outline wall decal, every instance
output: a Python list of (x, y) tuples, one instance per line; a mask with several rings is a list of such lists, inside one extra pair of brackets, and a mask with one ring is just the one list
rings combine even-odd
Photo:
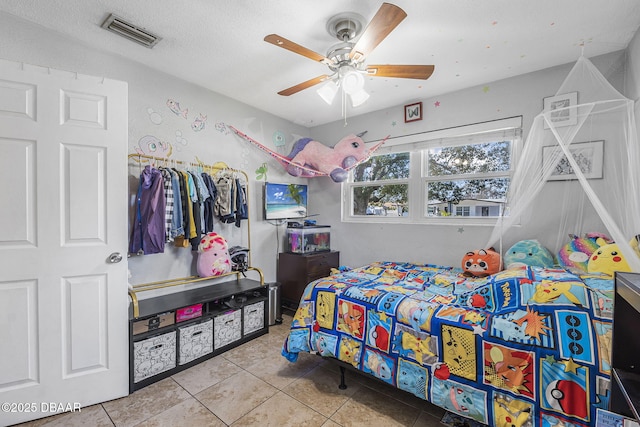
[(143, 155), (147, 155), (157, 157), (169, 157), (172, 152), (172, 146), (170, 143), (162, 141), (156, 137), (152, 135), (146, 135), (138, 140), (138, 145), (134, 147), (136, 153)]
[(256, 174), (256, 180), (258, 181), (264, 179), (265, 183), (267, 181), (267, 177), (268, 167), (266, 162), (263, 162), (261, 166), (257, 168), (255, 172)]
[(188, 142), (188, 140), (182, 136), (182, 132), (180, 130), (176, 130), (175, 134), (176, 136), (176, 141), (178, 145), (176, 147), (178, 152), (179, 151), (181, 150), (181, 146), (186, 146)]
[(276, 147), (281, 147), (285, 145), (286, 143), (286, 139), (284, 133), (281, 131), (275, 131), (272, 138), (273, 142)]
[(179, 102), (176, 101), (172, 99), (168, 99), (166, 103), (167, 107), (174, 113), (179, 116), (185, 118), (183, 119), (187, 119), (188, 111), (188, 109), (181, 109)]
[(225, 135), (226, 135), (230, 134), (230, 130), (227, 127), (225, 123), (221, 122), (216, 122), (214, 126), (215, 130)]
[(207, 117), (207, 116), (200, 113), (198, 117), (195, 119), (191, 125), (192, 130), (196, 132), (198, 132), (204, 129), (206, 123)]
[(148, 108), (147, 111), (150, 121), (155, 124), (158, 125), (162, 123), (162, 117), (159, 113), (154, 111), (152, 108)]

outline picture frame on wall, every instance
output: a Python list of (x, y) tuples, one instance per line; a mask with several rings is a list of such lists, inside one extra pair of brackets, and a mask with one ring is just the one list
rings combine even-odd
[[(577, 124), (577, 114), (576, 110), (568, 107), (576, 106), (577, 104), (578, 92), (572, 92), (543, 98), (543, 110), (545, 113), (551, 111), (550, 118), (555, 127), (564, 126), (568, 126)], [(549, 129), (550, 127), (546, 120), (544, 122), (544, 129)]]
[(422, 106), (422, 102), (416, 102), (418, 103), (409, 104), (404, 106), (404, 122), (406, 123), (415, 121), (422, 120), (423, 116)]
[[(604, 140), (596, 140), (587, 142), (573, 143), (569, 146), (569, 150), (580, 167), (580, 169), (587, 179), (596, 179), (603, 178), (603, 150)], [(576, 180), (577, 178), (573, 169), (567, 159), (563, 154), (562, 156), (548, 179), (553, 181)], [(543, 163), (561, 149), (559, 146), (545, 146), (543, 149)]]

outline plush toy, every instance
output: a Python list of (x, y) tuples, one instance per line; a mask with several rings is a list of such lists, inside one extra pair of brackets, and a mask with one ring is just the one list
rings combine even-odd
[(640, 233), (639, 235), (635, 235), (630, 241), (629, 244), (639, 258), (640, 256)]
[(613, 276), (615, 271), (621, 271), (628, 272), (632, 271), (616, 243), (608, 243), (602, 238), (598, 238), (596, 242), (601, 246), (592, 254), (588, 262), (588, 273), (601, 273), (609, 276)]
[(554, 258), (551, 252), (538, 241), (534, 239), (532, 240), (523, 240), (516, 243), (504, 254), (504, 262), (506, 269), (518, 268), (525, 266), (552, 267), (554, 266)]
[(332, 148), (310, 138), (302, 138), (295, 142), (291, 152), (288, 157), (290, 158), (290, 163), (287, 167), (287, 172), (294, 176), (302, 176), (303, 170), (300, 166), (312, 168), (331, 177), (334, 182), (343, 182), (347, 177), (349, 168), (366, 159), (370, 156), (370, 148), (361, 138), (365, 132), (357, 135), (349, 135), (343, 138)]
[(348, 171), (366, 159), (387, 140), (389, 136), (378, 142), (366, 144), (361, 138), (367, 131), (354, 135), (349, 135), (343, 138), (332, 148), (310, 138), (302, 138), (295, 142), (289, 156), (285, 156), (271, 149), (233, 127), (227, 126), (236, 134), (272, 156), (293, 176), (307, 178), (322, 176), (329, 176), (336, 182), (343, 182), (348, 177)]
[(200, 277), (206, 277), (222, 275), (231, 271), (231, 261), (226, 240), (221, 236), (214, 232), (210, 232), (202, 238), (198, 247), (197, 272)]
[(588, 271), (588, 263), (590, 256), (600, 247), (596, 242), (599, 237), (603, 239), (608, 243), (613, 243), (606, 235), (599, 233), (587, 233), (582, 237), (571, 234), (569, 236), (571, 240), (561, 248), (558, 254), (558, 260), (560, 265), (568, 270), (579, 273)]
[(497, 273), (501, 270), (501, 258), (499, 253), (494, 250), (494, 248), (490, 248), (488, 249), (483, 249), (471, 251), (466, 253), (462, 260), (462, 268), (465, 274), (480, 277), (486, 276)]

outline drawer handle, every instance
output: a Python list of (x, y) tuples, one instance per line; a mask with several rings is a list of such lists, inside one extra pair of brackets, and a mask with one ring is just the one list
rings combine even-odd
[(192, 337), (194, 337), (203, 333), (203, 331), (196, 331), (198, 332), (194, 332), (192, 335)]

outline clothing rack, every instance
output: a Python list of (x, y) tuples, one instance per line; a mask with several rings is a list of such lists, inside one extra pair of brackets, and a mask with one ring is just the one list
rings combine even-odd
[[(139, 317), (139, 300), (137, 294), (142, 292), (199, 282), (209, 280), (213, 280), (235, 275), (238, 282), (245, 272), (239, 271), (233, 271), (222, 275), (207, 277), (191, 276), (133, 285), (130, 285), (128, 293), (132, 301), (134, 318)], [(247, 189), (247, 206), (249, 206), (249, 181), (247, 173), (241, 170), (230, 168), (225, 162), (217, 162), (212, 165), (205, 164), (196, 157), (197, 163), (157, 157), (137, 153), (128, 155), (128, 159), (137, 159), (141, 165), (144, 159), (157, 162), (164, 166), (174, 166), (193, 167), (200, 168), (213, 176), (222, 171), (228, 171), (236, 173), (241, 173), (244, 177)], [(260, 278), (260, 284), (264, 287), (264, 277), (263, 273), (259, 268), (251, 266), (250, 220), (251, 219), (247, 218), (247, 232), (248, 262), (249, 266), (247, 271), (253, 271), (257, 272)]]

